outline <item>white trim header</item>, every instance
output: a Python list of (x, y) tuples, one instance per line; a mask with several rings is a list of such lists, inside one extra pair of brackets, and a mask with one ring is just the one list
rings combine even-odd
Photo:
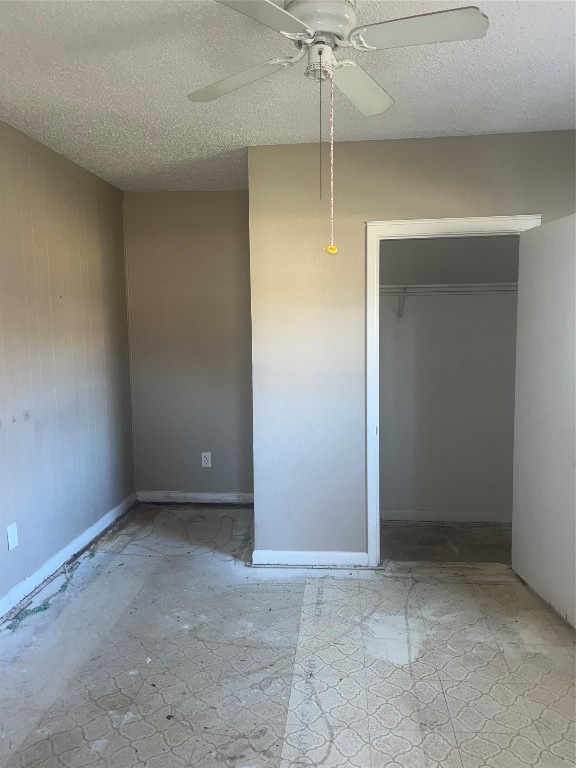
[(541, 215), (518, 215), (512, 216), (478, 217), (434, 219), (379, 221), (371, 221), (366, 224), (369, 239), (375, 235), (380, 239), (395, 239), (408, 238), (412, 239), (437, 237), (480, 236), (494, 236), (517, 235), (524, 231), (541, 225)]

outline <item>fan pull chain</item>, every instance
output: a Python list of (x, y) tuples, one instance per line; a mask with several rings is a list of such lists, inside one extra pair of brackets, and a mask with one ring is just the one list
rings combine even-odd
[[(322, 200), (322, 77), (319, 80), (319, 196)], [(320, 57), (322, 52), (319, 52)]]
[(330, 254), (337, 254), (338, 248), (334, 243), (334, 82), (332, 77), (330, 80), (330, 244), (326, 247), (326, 251)]

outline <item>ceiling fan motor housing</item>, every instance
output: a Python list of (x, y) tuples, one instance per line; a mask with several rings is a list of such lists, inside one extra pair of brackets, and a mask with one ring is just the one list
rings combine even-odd
[(338, 46), (338, 40), (346, 40), (350, 32), (356, 25), (356, 15), (353, 2), (349, 0), (292, 0), (286, 6), (286, 10), (305, 24), (310, 29), (316, 33), (324, 33), (333, 38), (333, 47)]

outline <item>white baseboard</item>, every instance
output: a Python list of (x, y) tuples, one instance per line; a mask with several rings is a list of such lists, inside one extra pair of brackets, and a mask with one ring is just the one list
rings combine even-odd
[(253, 494), (232, 492), (218, 493), (198, 493), (178, 491), (137, 491), (136, 497), (139, 502), (152, 503), (176, 503), (213, 504), (253, 504), (254, 498)]
[(286, 551), (264, 550), (254, 550), (252, 557), (252, 565), (281, 566), (315, 566), (338, 567), (368, 567), (368, 553), (364, 552), (329, 551)]
[(462, 512), (447, 510), (380, 510), (380, 518), (382, 522), (390, 521), (397, 522), (442, 522), (465, 523), (471, 522), (476, 523), (511, 523), (511, 516), (506, 520), (502, 520), (502, 516), (485, 515), (481, 517), (477, 515), (463, 514)]
[(136, 500), (136, 494), (132, 494), (121, 502), (118, 506), (111, 510), (52, 557), (38, 570), (10, 590), (5, 596), (0, 599), (0, 618), (6, 614), (56, 572), (69, 560), (88, 545), (107, 528), (132, 507)]

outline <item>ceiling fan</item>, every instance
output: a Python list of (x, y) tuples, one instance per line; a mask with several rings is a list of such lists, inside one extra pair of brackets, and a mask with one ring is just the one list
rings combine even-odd
[(216, 0), (222, 4), (255, 20), (277, 31), (286, 38), (292, 40), (298, 50), (294, 57), (272, 59), (258, 66), (236, 74), (189, 94), (189, 100), (196, 102), (211, 101), (274, 73), (293, 66), (307, 55), (308, 59), (305, 74), (314, 80), (333, 79), (334, 84), (365, 117), (381, 114), (394, 104), (394, 100), (355, 60), (334, 58), (334, 50), (350, 47), (362, 51), (370, 51), (434, 43), (484, 38), (488, 28), (488, 18), (476, 7), (465, 7), (391, 20), (357, 27), (354, 0), (291, 0), (284, 9), (270, 0)]

